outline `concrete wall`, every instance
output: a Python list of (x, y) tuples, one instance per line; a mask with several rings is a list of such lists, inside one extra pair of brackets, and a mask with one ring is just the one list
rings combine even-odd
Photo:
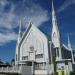
[(22, 66), (21, 69), (21, 74), (24, 75), (31, 75), (32, 73), (32, 67), (30, 66)]
[[(27, 56), (28, 57), (28, 59), (24, 59), (25, 61), (31, 61), (34, 60), (35, 61), (36, 58), (36, 62), (46, 62), (48, 58), (48, 40), (47, 40), (47, 37), (39, 29), (34, 26), (31, 27), (31, 29), (28, 32), (27, 34), (26, 37), (24, 37), (23, 41), (20, 48), (20, 61), (23, 61), (22, 57)], [(39, 54), (43, 54), (43, 58), (37, 58), (34, 56)], [(32, 55), (31, 54), (30, 52), (32, 51), (30, 48), (33, 47), (33, 50), (34, 51)], [(38, 33), (36, 34), (36, 33)], [(31, 56), (30, 55), (31, 55)], [(33, 55), (33, 56), (32, 56)]]
[(35, 70), (35, 75), (47, 75), (47, 70)]

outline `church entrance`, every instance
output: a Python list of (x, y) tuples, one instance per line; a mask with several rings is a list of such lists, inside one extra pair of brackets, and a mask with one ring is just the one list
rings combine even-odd
[(30, 46), (29, 57), (29, 61), (35, 61), (35, 53), (34, 46)]
[(31, 52), (29, 54), (29, 60), (32, 61), (34, 60), (34, 54), (35, 53)]

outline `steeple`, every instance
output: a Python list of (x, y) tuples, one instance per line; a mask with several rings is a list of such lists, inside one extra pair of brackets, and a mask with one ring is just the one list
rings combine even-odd
[(73, 52), (70, 40), (69, 35), (67, 32), (68, 40), (68, 47), (71, 52), (72, 58), (72, 63), (74, 63), (74, 59)]
[(71, 44), (68, 32), (67, 34), (68, 38), (68, 47), (71, 51), (72, 49)]
[(52, 23), (54, 28), (58, 31), (60, 31), (58, 29), (56, 16), (55, 13), (53, 2), (53, 0), (52, 1)]
[[(60, 58), (61, 56), (61, 50), (60, 39), (60, 35), (57, 23), (57, 21), (54, 8), (53, 4), (53, 0), (52, 3), (52, 42), (54, 46), (54, 47), (60, 49), (58, 50), (59, 54)], [(57, 53), (57, 55), (58, 55), (58, 54)]]
[(17, 62), (19, 59), (19, 45), (21, 37), (21, 19), (19, 22), (20, 25), (19, 26), (18, 38), (17, 41), (16, 48), (15, 61), (15, 65), (19, 64)]
[(19, 27), (19, 31), (18, 36), (17, 44), (19, 44), (21, 37), (21, 19), (20, 22), (18, 23), (20, 23)]
[(52, 41), (55, 47), (59, 47), (60, 45), (60, 36), (59, 29), (58, 29), (56, 17), (53, 4), (53, 0), (52, 3)]

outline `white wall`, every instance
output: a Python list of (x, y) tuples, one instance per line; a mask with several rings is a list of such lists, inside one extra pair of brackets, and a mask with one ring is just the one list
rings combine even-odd
[[(36, 61), (41, 62), (43, 62), (47, 60), (48, 58), (48, 41), (46, 37), (39, 29), (32, 25), (32, 26), (29, 31), (27, 35), (24, 39), (21, 45), (20, 52), (20, 61), (22, 61), (22, 56), (28, 56), (29, 58), (29, 55), (30, 47), (33, 46), (35, 51), (36, 51), (36, 56), (38, 54), (42, 54), (45, 56), (43, 58), (37, 59), (36, 60)], [(35, 56), (34, 59), (35, 61)]]

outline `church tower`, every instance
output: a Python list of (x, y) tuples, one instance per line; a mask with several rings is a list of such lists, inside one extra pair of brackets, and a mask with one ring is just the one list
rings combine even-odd
[(20, 57), (19, 56), (19, 45), (21, 37), (21, 19), (20, 21), (19, 24), (20, 22), (19, 28), (18, 37), (17, 41), (16, 48), (15, 61), (15, 65), (19, 64), (16, 62), (18, 62)]
[(52, 42), (56, 51), (55, 50), (56, 54), (56, 57), (61, 58), (61, 45), (60, 38), (60, 34), (57, 23), (55, 12), (53, 4), (53, 1), (52, 4), (52, 35), (51, 39), (52, 37)]

